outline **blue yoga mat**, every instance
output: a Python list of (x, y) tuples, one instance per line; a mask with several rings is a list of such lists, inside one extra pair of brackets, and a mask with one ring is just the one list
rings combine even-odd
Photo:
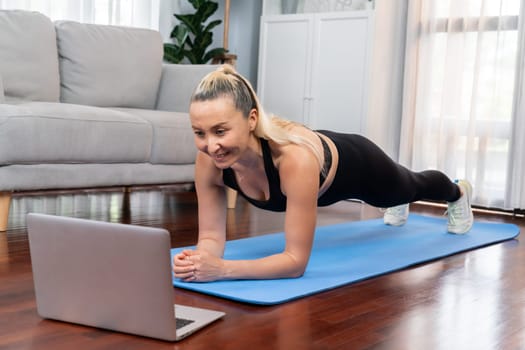
[[(174, 279), (173, 286), (242, 302), (261, 305), (278, 304), (337, 287), (394, 271), (468, 250), (511, 239), (519, 235), (519, 226), (509, 224), (475, 222), (470, 232), (464, 235), (455, 235), (446, 233), (446, 219), (411, 214), (405, 226), (395, 227), (384, 225), (382, 219), (342, 223), (317, 228), (311, 257), (305, 273), (302, 277), (296, 279), (246, 280), (220, 281), (204, 283), (189, 283)], [(281, 252), (284, 246), (284, 233), (276, 233), (230, 241), (226, 242), (225, 259), (253, 259)], [(180, 251), (186, 248), (173, 248), (172, 255)]]

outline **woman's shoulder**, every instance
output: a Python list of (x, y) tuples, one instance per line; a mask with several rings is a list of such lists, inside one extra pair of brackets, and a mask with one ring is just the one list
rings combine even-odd
[[(268, 141), (275, 165), (279, 168), (284, 164), (293, 165), (298, 165), (307, 162), (312, 162), (317, 168), (317, 160), (315, 156), (308, 145), (304, 143), (296, 143), (292, 142), (281, 144), (275, 141)], [(307, 139), (314, 144), (318, 138), (311, 130), (304, 128), (308, 131), (299, 130), (295, 131), (295, 135), (301, 138)]]
[[(269, 140), (269, 143), (272, 150), (276, 152), (282, 151), (286, 152), (293, 151), (298, 151), (304, 149), (309, 149), (307, 143), (315, 144), (319, 142), (319, 137), (316, 132), (300, 124), (293, 123), (293, 124), (287, 126), (286, 131), (289, 136), (290, 142), (280, 143), (274, 140)], [(298, 142), (294, 142), (294, 138)]]

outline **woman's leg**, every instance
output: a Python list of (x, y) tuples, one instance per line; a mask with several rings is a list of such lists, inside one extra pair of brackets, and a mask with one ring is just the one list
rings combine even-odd
[[(420, 172), (414, 172), (395, 162), (389, 157), (375, 144), (363, 137), (354, 136), (353, 141), (358, 149), (360, 154), (365, 156), (358, 157), (354, 167), (359, 173), (360, 198), (370, 204), (380, 207), (392, 207), (420, 200), (435, 200), (448, 202), (448, 223), (447, 230), (452, 233), (461, 234), (468, 232), (473, 224), (473, 216), (470, 202), (472, 189), (468, 181), (461, 180), (457, 183), (453, 182), (442, 172), (435, 170), (428, 170)], [(396, 211), (403, 216), (393, 221), (398, 225), (402, 225), (408, 216), (408, 211), (398, 207)]]
[(367, 155), (365, 162), (360, 170), (363, 174), (362, 180), (363, 194), (364, 200), (368, 203), (380, 207), (389, 207), (424, 199), (451, 202), (458, 200), (461, 195), (459, 187), (453, 182), (442, 172), (435, 170), (427, 170), (420, 172), (414, 172), (395, 162), (377, 146), (367, 139), (363, 138), (359, 140), (361, 151)]
[(457, 200), (460, 196), (460, 188), (443, 173), (435, 170), (430, 170), (419, 172), (414, 172), (395, 162), (375, 144), (363, 136), (352, 134), (343, 134), (326, 131), (321, 131), (334, 142), (338, 150), (339, 158), (336, 175), (330, 187), (319, 200), (320, 205), (328, 205), (344, 199), (360, 199), (371, 205), (384, 208), (395, 206), (423, 199), (445, 201), (451, 202)]

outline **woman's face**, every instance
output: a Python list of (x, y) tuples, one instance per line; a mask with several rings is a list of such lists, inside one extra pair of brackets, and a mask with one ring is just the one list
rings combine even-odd
[(232, 99), (228, 97), (221, 97), (211, 100), (193, 102), (190, 106), (190, 119), (195, 138), (194, 138), (197, 149), (211, 157), (218, 168), (224, 169), (229, 167), (237, 161), (248, 147), (250, 141), (257, 122), (257, 111), (253, 109), (247, 119), (242, 112), (236, 109)]

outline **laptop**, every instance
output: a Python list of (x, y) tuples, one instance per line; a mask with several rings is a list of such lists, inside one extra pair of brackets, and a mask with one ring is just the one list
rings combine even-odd
[(169, 232), (163, 229), (31, 213), (26, 216), (38, 315), (42, 317), (170, 341), (180, 340), (225, 315), (224, 312), (173, 304), (173, 291)]

